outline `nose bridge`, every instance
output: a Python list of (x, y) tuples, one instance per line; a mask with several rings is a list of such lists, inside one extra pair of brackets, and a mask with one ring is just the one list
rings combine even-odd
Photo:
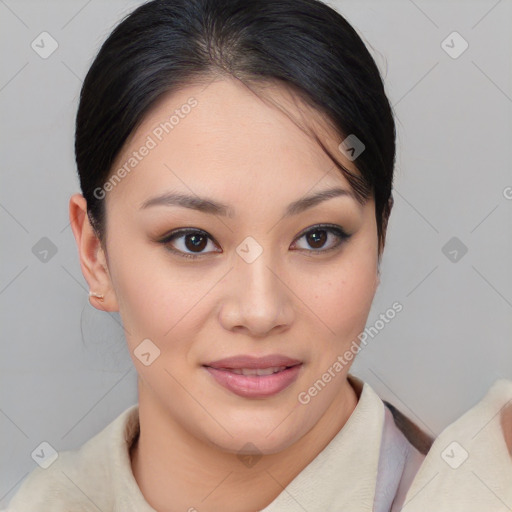
[(286, 324), (290, 319), (286, 312), (290, 313), (287, 301), (286, 287), (276, 275), (279, 271), (270, 247), (265, 247), (251, 237), (247, 237), (236, 249), (236, 254), (232, 277), (234, 281), (234, 293), (229, 307), (226, 311), (231, 312), (223, 320), (229, 319), (230, 327), (244, 327), (253, 332), (262, 335), (266, 333), (276, 326)]
[[(268, 300), (273, 297), (277, 299), (279, 281), (274, 274), (276, 273), (275, 266), (275, 259), (269, 246), (265, 247), (253, 238), (249, 236), (236, 248), (237, 258), (234, 271), (236, 275), (235, 279), (240, 282), (240, 297), (243, 301), (249, 297), (259, 302)], [(260, 307), (264, 304), (257, 304)]]

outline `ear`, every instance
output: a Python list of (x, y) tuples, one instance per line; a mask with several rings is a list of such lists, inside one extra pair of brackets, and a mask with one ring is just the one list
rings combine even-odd
[(69, 215), (71, 225), (77, 245), (79, 254), (81, 269), (91, 291), (104, 295), (104, 300), (102, 301), (93, 296), (88, 297), (91, 305), (100, 310), (107, 311), (119, 311), (117, 300), (112, 284), (110, 274), (108, 270), (106, 255), (97, 236), (90, 223), (87, 213), (87, 204), (85, 198), (80, 194), (75, 194), (70, 198), (69, 205)]
[[(382, 214), (382, 239), (379, 245), (379, 266), (380, 268), (380, 263), (384, 249), (386, 237), (387, 232), (388, 222), (394, 202), (394, 198), (391, 194), (385, 207)], [(380, 283), (380, 276), (379, 281)]]
[(394, 199), (391, 193), (390, 196), (382, 215), (382, 239), (379, 244), (378, 255), (378, 261), (377, 276), (376, 280), (375, 289), (377, 289), (381, 282), (380, 277), (380, 265), (384, 250), (387, 231), (389, 217), (394, 203)]

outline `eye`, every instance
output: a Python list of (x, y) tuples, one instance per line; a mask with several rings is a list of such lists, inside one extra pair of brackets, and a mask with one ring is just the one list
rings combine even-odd
[[(177, 230), (164, 238), (160, 243), (164, 244), (169, 251), (184, 257), (195, 259), (204, 254), (203, 250), (208, 246), (208, 241), (213, 242), (210, 236), (205, 232), (201, 230), (188, 228)], [(173, 248), (172, 245), (177, 240), (179, 240), (178, 249)], [(188, 250), (192, 251), (191, 253), (185, 252)], [(221, 251), (212, 251), (215, 252), (223, 252)]]
[[(323, 224), (309, 228), (295, 240), (298, 240), (304, 238), (306, 242), (313, 250), (306, 248), (301, 249), (314, 253), (324, 253), (336, 249), (345, 241), (349, 239), (351, 235), (348, 235), (340, 226)], [(325, 249), (322, 248), (326, 243), (329, 238), (331, 234), (331, 246)]]
[[(196, 259), (211, 252), (222, 252), (221, 250), (205, 251), (209, 244), (216, 245), (210, 235), (202, 230), (191, 228), (183, 228), (175, 231), (158, 241), (164, 245), (166, 249), (173, 253), (186, 258)], [(296, 238), (296, 241), (304, 238), (312, 249), (304, 248), (298, 248), (301, 250), (305, 250), (312, 253), (325, 253), (337, 248), (350, 237), (340, 226), (322, 224), (309, 228)], [(329, 238), (329, 234), (334, 242), (326, 249), (322, 248), (326, 243)]]

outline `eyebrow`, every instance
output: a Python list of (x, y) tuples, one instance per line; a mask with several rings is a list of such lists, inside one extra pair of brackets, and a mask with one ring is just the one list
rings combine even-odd
[[(156, 196), (147, 200), (141, 205), (140, 209), (146, 209), (155, 206), (177, 206), (196, 210), (204, 213), (228, 217), (233, 217), (235, 213), (234, 209), (225, 204), (206, 197), (192, 196), (180, 193), (170, 192), (162, 195)], [(351, 197), (359, 204), (355, 196), (351, 191), (339, 187), (321, 191), (290, 203), (285, 210), (284, 217), (296, 215), (315, 206), (320, 203), (332, 198), (339, 197)]]

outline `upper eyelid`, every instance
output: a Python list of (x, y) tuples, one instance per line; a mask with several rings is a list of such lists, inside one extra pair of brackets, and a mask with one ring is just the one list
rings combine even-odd
[(325, 223), (317, 224), (308, 227), (304, 229), (297, 235), (295, 239), (303, 236), (307, 233), (311, 231), (324, 229), (333, 232), (340, 232), (341, 235), (349, 236), (342, 227), (334, 224)]
[[(212, 235), (206, 231), (200, 228), (178, 228), (173, 230), (161, 237), (162, 240), (170, 239), (174, 237), (181, 236), (192, 233), (199, 233), (203, 234), (207, 236), (214, 241), (216, 241)], [(325, 224), (315, 224), (304, 229), (297, 234), (295, 238), (301, 237), (305, 234), (316, 229), (324, 229), (328, 230), (339, 231), (343, 234), (349, 236), (342, 227), (335, 224), (323, 223)]]
[(219, 245), (215, 238), (210, 234), (202, 229), (196, 228), (182, 228), (165, 235), (162, 239), (163, 242), (170, 242), (176, 238), (179, 238), (187, 235), (188, 234), (192, 234), (197, 233), (201, 234), (205, 236), (212, 241), (215, 245)]

